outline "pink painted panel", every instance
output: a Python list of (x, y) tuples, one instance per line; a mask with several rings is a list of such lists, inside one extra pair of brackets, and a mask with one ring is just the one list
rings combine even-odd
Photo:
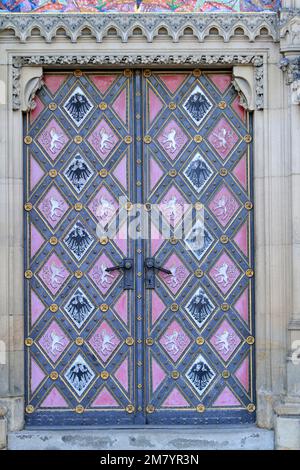
[(173, 94), (176, 92), (183, 83), (187, 76), (186, 74), (169, 74), (171, 75), (165, 74), (160, 74), (159, 77), (165, 85), (168, 90)]
[(53, 75), (45, 74), (45, 76), (43, 78), (45, 85), (52, 94), (54, 95), (58, 90), (66, 79), (68, 77), (65, 75)]
[(249, 392), (249, 356), (247, 356), (244, 360), (240, 366), (237, 370), (235, 374), (235, 375), (246, 391)]
[(89, 77), (100, 92), (101, 94), (105, 94), (111, 86), (116, 79), (118, 75), (89, 75)]
[(126, 124), (127, 122), (127, 93), (126, 89), (123, 89), (112, 105), (112, 107), (121, 120)]
[(210, 79), (219, 90), (223, 93), (227, 90), (231, 83), (232, 79), (232, 75), (230, 74), (209, 74), (209, 77)]
[(248, 286), (243, 292), (237, 301), (234, 305), (235, 310), (236, 310), (246, 323), (248, 324), (249, 320), (249, 311), (248, 292)]
[(58, 388), (54, 387), (52, 389), (46, 398), (42, 403), (40, 406), (43, 408), (68, 408), (69, 405), (61, 394), (57, 389)]
[(148, 95), (149, 106), (148, 110), (149, 116), (149, 123), (151, 124), (158, 115), (163, 108), (164, 107), (164, 103), (162, 101), (151, 88), (149, 88)]
[(31, 224), (31, 257), (33, 257), (38, 251), (41, 247), (45, 241), (44, 237), (43, 237), (33, 224)]
[(175, 386), (171, 393), (167, 396), (166, 400), (162, 403), (162, 407), (169, 407), (173, 408), (180, 407), (190, 407), (189, 403), (187, 401), (180, 391)]
[(154, 358), (152, 358), (152, 392), (154, 393), (166, 377), (166, 374), (162, 368)]
[(32, 191), (34, 188), (40, 181), (45, 174), (45, 172), (42, 168), (32, 156), (30, 158), (30, 190)]
[(31, 325), (33, 325), (39, 318), (45, 310), (45, 306), (32, 289), (31, 292)]
[(128, 322), (128, 294), (126, 290), (121, 294), (121, 295), (117, 301), (115, 303), (113, 307), (118, 316), (122, 319), (125, 324), (129, 323)]
[(237, 245), (244, 254), (246, 256), (248, 256), (248, 224), (249, 223), (245, 222), (238, 231), (234, 237), (234, 240)]
[(40, 367), (34, 360), (35, 359), (31, 358), (31, 393), (33, 394), (38, 387), (46, 376), (46, 375)]
[(128, 393), (129, 387), (129, 368), (128, 357), (125, 357), (127, 358), (123, 361), (114, 374), (114, 375), (119, 382)]
[(113, 396), (108, 390), (106, 387), (104, 387), (93, 402), (91, 407), (118, 407), (119, 405), (118, 403)]
[(225, 387), (224, 389), (213, 404), (213, 406), (218, 407), (237, 406), (242, 404), (239, 401), (228, 387)]
[(237, 164), (233, 170), (233, 173), (237, 179), (244, 189), (248, 188), (247, 187), (247, 172), (246, 155), (244, 155)]

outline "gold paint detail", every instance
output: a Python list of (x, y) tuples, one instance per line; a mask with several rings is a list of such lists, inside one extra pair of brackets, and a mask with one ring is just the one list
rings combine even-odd
[(227, 105), (225, 101), (220, 101), (218, 105), (219, 108), (223, 110), (224, 109), (225, 109)]
[(141, 294), (137, 294), (137, 298), (140, 299), (142, 298), (142, 295)]
[(221, 309), (224, 311), (228, 311), (230, 307), (228, 303), (222, 303), (221, 305)]
[(33, 276), (33, 274), (31, 270), (26, 270), (24, 274), (25, 278), (27, 279), (31, 279)]
[(247, 143), (250, 143), (252, 140), (252, 138), (250, 134), (246, 134), (244, 137), (244, 141)]
[(146, 211), (148, 212), (151, 211), (152, 205), (151, 207), (151, 203), (146, 203), (144, 206)]
[(229, 240), (228, 236), (226, 235), (222, 235), (220, 238), (220, 242), (224, 244), (227, 244)]
[(74, 137), (74, 141), (77, 145), (78, 144), (82, 143), (83, 139), (82, 136), (78, 135)]
[(145, 78), (149, 78), (152, 74), (151, 70), (147, 69), (145, 69), (143, 73), (143, 74)]
[(144, 139), (144, 143), (149, 144), (152, 142), (152, 139), (150, 135), (145, 135), (143, 141)]
[(252, 403), (251, 403), (247, 405), (247, 408), (248, 412), (252, 413), (253, 412), (257, 409), (256, 408), (254, 404)]
[(33, 140), (31, 136), (25, 136), (24, 141), (24, 142), (26, 145), (30, 145), (31, 144)]
[(134, 339), (131, 337), (127, 337), (125, 341), (125, 342), (128, 346), (132, 346), (134, 343)]
[(171, 244), (176, 245), (178, 243), (178, 239), (172, 236), (169, 240)]
[(142, 160), (141, 159), (137, 159), (136, 162), (139, 166), (142, 162)]
[(56, 313), (57, 312), (59, 308), (57, 304), (54, 303), (50, 305), (49, 309), (52, 313)]
[(138, 389), (142, 389), (143, 385), (142, 387), (142, 384), (138, 383), (140, 384), (137, 385)]
[(132, 142), (132, 137), (128, 135), (126, 137), (125, 135), (124, 142), (127, 144), (131, 144)]
[(202, 203), (198, 202), (197, 201), (194, 205), (195, 210), (199, 211), (203, 209), (204, 207)]
[(84, 411), (84, 407), (81, 405), (77, 405), (75, 409), (75, 412), (78, 414), (82, 414)]
[(125, 210), (129, 211), (132, 210), (133, 206), (134, 205), (130, 202), (126, 202), (125, 205)]
[(110, 374), (106, 371), (102, 371), (100, 374), (100, 375), (103, 380), (107, 380), (108, 379)]
[(59, 376), (59, 375), (57, 371), (52, 371), (50, 374), (50, 378), (53, 380), (57, 380)]
[(26, 338), (24, 342), (25, 342), (25, 345), (29, 347), (32, 346), (33, 342), (33, 339), (29, 337), (27, 338)]
[(84, 343), (84, 339), (81, 337), (77, 337), (75, 340), (75, 344), (78, 346), (82, 346)]
[(49, 239), (50, 244), (53, 245), (57, 245), (58, 241), (57, 237), (53, 236)]
[(171, 307), (171, 311), (176, 312), (179, 310), (179, 307), (177, 303), (172, 303)]
[(248, 278), (252, 278), (254, 275), (254, 270), (252, 269), (247, 269), (245, 273)]
[(33, 207), (31, 203), (27, 202), (29, 203), (25, 203), (24, 206), (25, 211), (29, 212), (30, 211), (31, 211)]
[(177, 171), (175, 169), (170, 169), (172, 170), (169, 170), (168, 174), (170, 175), (168, 176), (175, 177), (177, 176)]
[(108, 304), (104, 303), (100, 305), (100, 310), (103, 312), (107, 312), (109, 308)]
[(151, 346), (155, 343), (154, 342), (153, 338), (150, 337), (145, 340), (147, 346)]
[(107, 245), (108, 241), (109, 241), (108, 237), (104, 236), (99, 239), (99, 243), (102, 245)]
[(26, 413), (30, 414), (34, 412), (35, 409), (34, 408), (32, 405), (27, 405), (26, 408)]
[(201, 346), (202, 345), (205, 343), (205, 339), (204, 338), (200, 336), (201, 337), (197, 337), (196, 340), (196, 344)]
[(197, 412), (202, 413), (205, 411), (205, 406), (203, 404), (199, 404), (198, 406), (197, 404), (196, 410)]
[(49, 103), (48, 107), (51, 111), (55, 111), (57, 108), (57, 104), (53, 102)]
[(196, 269), (194, 273), (194, 275), (198, 278), (199, 278), (203, 277), (204, 273), (201, 269)]
[(176, 103), (174, 102), (170, 102), (168, 106), (170, 110), (175, 110), (177, 107)]
[(125, 409), (127, 413), (131, 414), (135, 412), (135, 408), (134, 406), (130, 404), (131, 405), (127, 405)]
[(200, 69), (194, 69), (193, 72), (194, 77), (200, 77), (202, 73)]
[(127, 78), (131, 78), (132, 76), (132, 71), (129, 69), (125, 69), (124, 72), (124, 76)]
[(143, 364), (142, 361), (138, 361), (137, 363), (138, 367), (142, 367)]
[(246, 339), (246, 343), (250, 345), (253, 345), (255, 341), (255, 338), (252, 336), (248, 336)]
[(80, 211), (81, 211), (83, 207), (82, 203), (75, 203), (74, 208), (75, 210), (79, 212)]
[(79, 270), (76, 270), (74, 274), (77, 279), (79, 279), (83, 276), (83, 272)]
[(142, 272), (138, 272), (137, 275), (138, 277), (142, 277), (143, 272), (142, 274)]
[(229, 378), (230, 376), (230, 372), (228, 370), (224, 370), (222, 373), (222, 377), (225, 379)]
[(74, 71), (74, 76), (77, 77), (82, 77), (83, 73), (81, 70), (78, 69)]
[(50, 169), (48, 173), (51, 178), (55, 178), (58, 174), (57, 170), (55, 169)]
[(141, 181), (137, 181), (136, 184), (136, 186), (141, 187), (142, 185)]
[(252, 210), (253, 208), (253, 203), (251, 201), (247, 201), (244, 205), (244, 207), (248, 210)]
[(171, 377), (175, 380), (176, 380), (180, 377), (180, 373), (177, 371), (172, 371), (171, 373)]
[(156, 408), (152, 405), (150, 404), (146, 406), (146, 411), (149, 415), (150, 414), (154, 413), (155, 409)]
[(99, 172), (99, 176), (103, 178), (106, 178), (108, 175), (108, 171), (104, 168), (102, 168)]
[(228, 172), (229, 171), (225, 168), (220, 168), (219, 172), (220, 176), (224, 177), (227, 176)]
[(139, 413), (140, 412), (142, 412), (142, 407), (140, 405), (138, 408)]
[(99, 109), (103, 111), (107, 109), (107, 103), (103, 102), (102, 101), (99, 105)]
[(138, 321), (141, 321), (142, 320), (142, 316), (140, 315), (138, 315), (137, 318)]
[(203, 137), (200, 135), (195, 135), (194, 138), (195, 143), (201, 143), (203, 141)]

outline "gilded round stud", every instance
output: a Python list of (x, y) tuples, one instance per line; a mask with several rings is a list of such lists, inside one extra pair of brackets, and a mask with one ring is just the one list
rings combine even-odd
[(253, 269), (247, 269), (245, 273), (248, 278), (250, 278), (254, 276), (254, 272)]
[(83, 276), (83, 272), (79, 270), (76, 270), (74, 274), (77, 279), (79, 279)]
[(175, 380), (176, 380), (180, 377), (180, 373), (177, 371), (172, 371), (171, 373), (171, 377)]
[(74, 208), (75, 210), (79, 212), (80, 211), (81, 211), (83, 207), (82, 203), (75, 203)]
[(26, 338), (24, 342), (26, 346), (30, 347), (30, 345), (31, 347), (33, 343), (33, 339), (29, 337), (27, 338)]
[(251, 135), (247, 134), (244, 136), (244, 140), (246, 143), (250, 143), (252, 140), (252, 139)]
[(84, 343), (84, 339), (81, 337), (77, 337), (75, 340), (75, 344), (78, 346), (82, 346)]
[(221, 168), (219, 171), (220, 176), (224, 177), (227, 176), (228, 172), (229, 171), (225, 168)]
[(55, 245), (57, 245), (58, 241), (57, 237), (53, 236), (49, 239), (50, 244), (54, 246)]
[(83, 139), (82, 136), (78, 135), (74, 137), (74, 141), (77, 145), (78, 144), (82, 143)]
[(74, 76), (77, 77), (81, 77), (83, 74), (84, 73), (80, 70), (78, 69), (74, 71)]
[(155, 407), (153, 405), (149, 404), (148, 406), (147, 404), (146, 411), (149, 415), (150, 414), (154, 413), (155, 409)]
[(103, 178), (106, 178), (108, 175), (108, 171), (104, 168), (102, 168), (99, 172), (99, 176)]
[(124, 205), (126, 211), (131, 211), (133, 207), (133, 204), (132, 203), (128, 201), (128, 202), (125, 203), (125, 207)]
[(30, 414), (34, 412), (34, 407), (31, 405), (27, 405), (25, 411), (26, 409), (26, 413)]
[(144, 206), (144, 207), (147, 212), (151, 211), (151, 203), (146, 203)]
[(33, 274), (31, 270), (26, 270), (24, 274), (25, 278), (27, 279), (31, 279), (33, 276)]
[(84, 407), (81, 405), (77, 405), (75, 409), (75, 412), (78, 414), (82, 414), (84, 411)]
[(195, 210), (199, 211), (203, 209), (204, 207), (202, 203), (198, 202), (197, 201), (194, 205)]
[(142, 389), (143, 387), (143, 386), (140, 382), (137, 386), (138, 389)]
[(247, 210), (251, 210), (253, 207), (253, 203), (251, 201), (247, 201), (244, 205), (244, 206)]
[(224, 109), (225, 109), (227, 105), (225, 101), (220, 101), (218, 105), (219, 108), (223, 110)]
[(170, 169), (172, 170), (169, 170), (168, 174), (170, 175), (168, 176), (175, 177), (176, 177), (177, 173), (178, 172), (174, 169)]
[(228, 236), (226, 235), (222, 235), (220, 238), (220, 242), (224, 244), (227, 244), (229, 240)]
[(224, 311), (228, 311), (230, 307), (228, 303), (222, 303), (221, 305), (221, 309)]
[(204, 273), (201, 269), (196, 269), (194, 273), (194, 275), (198, 278), (199, 278), (203, 277)]
[(127, 337), (125, 341), (125, 342), (128, 346), (132, 346), (134, 343), (134, 339), (131, 337)]
[(102, 236), (104, 237), (100, 237), (99, 242), (101, 245), (107, 245), (107, 244), (109, 240), (107, 236)]
[(50, 169), (48, 173), (51, 178), (55, 178), (58, 174), (57, 170), (55, 169)]
[(145, 78), (149, 78), (152, 74), (151, 70), (147, 69), (145, 69), (143, 74)]
[(199, 69), (194, 69), (193, 72), (194, 77), (200, 77), (201, 75), (201, 70)]
[(57, 312), (59, 308), (57, 304), (53, 303), (55, 304), (51, 304), (49, 308), (49, 309), (52, 313), (56, 313)]
[(57, 371), (52, 371), (50, 374), (50, 378), (53, 380), (57, 380), (59, 376), (59, 375)]
[(228, 370), (224, 370), (222, 373), (222, 377), (225, 379), (229, 378), (230, 376), (230, 372)]
[(107, 109), (107, 103), (103, 102), (102, 101), (99, 105), (99, 109), (103, 111)]
[(132, 71), (129, 69), (125, 69), (124, 72), (124, 76), (127, 78), (131, 78), (132, 76)]
[(136, 408), (132, 405), (127, 405), (125, 409), (127, 413), (131, 414), (134, 413), (135, 409)]
[(201, 143), (203, 141), (203, 137), (200, 135), (195, 135), (194, 138), (195, 143)]
[(149, 144), (152, 142), (152, 139), (150, 135), (145, 135), (143, 141), (144, 139), (144, 143)]
[(107, 312), (109, 308), (108, 304), (104, 303), (103, 302), (100, 306), (100, 310), (103, 312)]
[(255, 338), (252, 336), (248, 336), (246, 339), (246, 343), (250, 345), (253, 345), (255, 341)]
[(170, 306), (171, 310), (171, 311), (175, 312), (179, 310), (179, 307), (177, 303), (172, 303), (171, 308)]
[(24, 141), (25, 144), (27, 145), (31, 144), (33, 140), (31, 136), (25, 136)]
[(48, 106), (48, 107), (51, 111), (55, 111), (57, 108), (57, 104), (53, 102), (51, 102)]
[(202, 404), (198, 404), (196, 408), (197, 412), (202, 413), (205, 411), (205, 406)]
[(147, 346), (151, 346), (155, 343), (154, 342), (153, 338), (150, 338), (150, 337), (145, 340)]
[(174, 102), (170, 102), (168, 106), (170, 110), (175, 110), (177, 107), (176, 103)]
[(125, 135), (124, 142), (127, 144), (131, 144), (132, 142), (132, 137), (128, 135), (126, 137)]
[(252, 413), (253, 412), (257, 409), (256, 408), (254, 404), (252, 403), (251, 403), (247, 405), (247, 408), (248, 412)]
[(197, 345), (203, 345), (205, 342), (204, 338), (200, 336), (201, 337), (197, 337), (196, 342)]
[(25, 211), (31, 211), (33, 207), (31, 203), (25, 203), (24, 206)]
[(106, 371), (102, 371), (100, 375), (103, 380), (107, 380), (109, 377), (109, 373)]
[(172, 236), (169, 240), (172, 245), (176, 245), (178, 243), (178, 239)]

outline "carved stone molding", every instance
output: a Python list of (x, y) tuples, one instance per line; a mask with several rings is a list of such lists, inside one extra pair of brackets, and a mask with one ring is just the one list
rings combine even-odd
[(13, 30), (17, 38), (23, 43), (31, 36), (33, 30), (38, 30), (40, 35), (46, 42), (50, 42), (62, 31), (74, 43), (82, 36), (94, 37), (97, 42), (102, 42), (105, 37), (113, 35), (120, 37), (121, 41), (125, 43), (131, 38), (137, 36), (146, 38), (147, 42), (152, 42), (157, 35), (161, 34), (161, 30), (176, 42), (189, 30), (189, 34), (193, 34), (201, 42), (213, 32), (215, 38), (219, 36), (227, 43), (232, 36), (245, 37), (252, 42), (259, 36), (271, 37), (273, 41), (279, 41), (279, 22), (278, 15), (274, 12), (248, 14), (232, 13), (228, 14), (220, 13), (201, 13), (176, 15), (155, 13), (141, 14), (56, 14), (47, 13), (43, 15), (29, 14), (0, 14), (0, 31)]
[(287, 10), (283, 10), (281, 14), (280, 27), (280, 31), (281, 51), (291, 51), (297, 49), (299, 50), (300, 46), (300, 9), (291, 9)]
[(35, 109), (36, 103), (34, 99), (37, 91), (42, 87), (43, 83), (42, 77), (43, 77), (43, 67), (23, 67), (21, 74), (21, 84), (20, 89), (21, 97), (20, 102), (22, 111), (27, 111)]
[(255, 109), (255, 84), (253, 67), (249, 66), (233, 66), (233, 85), (238, 93), (240, 101), (240, 105), (244, 107), (247, 110), (251, 111)]
[(289, 85), (296, 81), (300, 81), (300, 54), (299, 56), (293, 57), (283, 57), (281, 60), (279, 65), (282, 71), (286, 73), (286, 84)]
[(83, 67), (96, 66), (139, 67), (148, 66), (213, 66), (226, 66), (245, 65), (254, 67), (255, 95), (253, 109), (263, 109), (264, 105), (264, 75), (263, 56), (259, 55), (225, 54), (216, 55), (196, 54), (165, 55), (149, 54), (146, 55), (134, 54), (127, 55), (118, 54), (114, 55), (44, 55), (22, 56), (14, 56), (12, 60), (13, 104), (13, 110), (19, 110), (21, 105), (20, 96), (20, 80), (22, 67), (31, 66), (45, 67), (50, 66), (85, 66)]

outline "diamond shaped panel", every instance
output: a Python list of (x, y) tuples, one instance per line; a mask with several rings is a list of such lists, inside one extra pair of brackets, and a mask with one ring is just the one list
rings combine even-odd
[(198, 395), (202, 396), (208, 387), (212, 382), (216, 376), (214, 371), (203, 356), (201, 353), (193, 363), (186, 374), (188, 380), (196, 391)]
[(38, 273), (38, 277), (42, 280), (52, 294), (55, 295), (63, 286), (70, 275), (69, 271), (67, 270), (62, 262), (55, 253), (52, 253), (46, 262), (42, 267)]
[(113, 266), (113, 264), (109, 258), (103, 253), (98, 259), (88, 274), (94, 282), (102, 294), (105, 295), (115, 282), (120, 275), (118, 271), (107, 272), (105, 268)]
[(79, 194), (85, 187), (93, 175), (93, 171), (88, 164), (80, 154), (76, 154), (74, 158), (70, 162), (66, 168), (63, 173), (65, 177), (71, 185), (74, 190)]
[(80, 353), (66, 371), (64, 376), (69, 384), (80, 398), (88, 388), (95, 376), (95, 374), (93, 370), (86, 361)]
[(173, 118), (163, 129), (159, 135), (158, 135), (157, 139), (161, 146), (169, 157), (172, 160), (176, 159), (180, 152), (186, 144), (188, 140), (188, 138), (184, 131)]
[(160, 202), (159, 207), (160, 210), (163, 214), (166, 219), (172, 226), (176, 226), (177, 224), (182, 218), (184, 214), (187, 209), (187, 202), (179, 191), (176, 186), (172, 185)]
[(103, 363), (106, 363), (110, 358), (113, 353), (120, 343), (121, 341), (119, 337), (115, 331), (110, 326), (107, 321), (102, 321), (89, 340), (89, 342), (98, 355), (101, 359)]
[(208, 320), (215, 307), (202, 288), (199, 288), (193, 295), (188, 302), (185, 307), (185, 308), (188, 313), (193, 319), (197, 324), (200, 328)]
[(91, 302), (88, 297), (79, 286), (69, 299), (64, 307), (64, 309), (68, 315), (78, 328), (81, 328), (82, 326), (89, 317), (95, 308)]
[(68, 99), (64, 105), (64, 108), (69, 117), (70, 117), (77, 127), (79, 127), (91, 111), (93, 107), (92, 103), (82, 89), (78, 85)]
[(49, 157), (53, 160), (55, 160), (65, 147), (70, 140), (65, 132), (55, 119), (51, 119), (43, 131), (42, 131), (37, 140), (46, 152)]
[(91, 211), (97, 219), (98, 221), (103, 227), (110, 222), (116, 213), (118, 209), (118, 204), (116, 200), (112, 195), (106, 188), (105, 186), (102, 186), (96, 195), (92, 200), (88, 206)]
[(241, 272), (237, 266), (227, 254), (227, 253), (223, 252), (222, 254), (209, 272), (209, 275), (224, 295), (229, 291), (236, 280), (239, 276)]
[(241, 342), (240, 338), (227, 320), (224, 320), (216, 331), (211, 337), (209, 341), (213, 346), (224, 361), (228, 361), (238, 346)]
[(220, 224), (224, 227), (228, 225), (228, 224), (232, 219), (238, 210), (240, 205), (236, 198), (226, 186), (222, 185), (213, 198), (209, 204), (209, 207), (211, 211)]
[(211, 178), (213, 174), (213, 171), (207, 161), (198, 153), (194, 157), (190, 162), (184, 171), (184, 174), (195, 190), (199, 193), (206, 184)]
[(185, 102), (183, 106), (186, 111), (195, 124), (199, 126), (206, 116), (212, 107), (211, 103), (207, 96), (206, 96), (198, 84), (189, 95)]
[(112, 152), (119, 140), (118, 136), (116, 134), (108, 123), (103, 119), (102, 119), (88, 138), (88, 141), (99, 156), (104, 161)]
[(159, 342), (170, 357), (174, 361), (172, 362), (177, 362), (187, 348), (191, 342), (191, 340), (182, 327), (175, 319), (171, 323), (165, 331), (159, 340)]
[(238, 140), (238, 136), (232, 128), (225, 118), (221, 118), (220, 120), (210, 133), (208, 139), (211, 144), (222, 159), (225, 159), (233, 148)]
[(61, 220), (67, 211), (69, 207), (65, 199), (54, 185), (46, 192), (46, 193), (40, 202), (38, 206), (39, 210), (43, 215), (48, 223), (54, 228)]
[(38, 342), (43, 349), (51, 360), (55, 363), (60, 357), (67, 347), (70, 342), (66, 334), (61, 328), (56, 321), (52, 321), (44, 333), (41, 337)]
[(88, 231), (79, 220), (71, 227), (64, 239), (64, 243), (79, 262), (87, 252), (93, 242), (93, 238)]
[(170, 274), (160, 272), (159, 275), (160, 277), (173, 294), (176, 294), (181, 287), (189, 276), (189, 272), (179, 257), (174, 253), (173, 253), (166, 262), (163, 266), (163, 268), (167, 269), (172, 273)]

